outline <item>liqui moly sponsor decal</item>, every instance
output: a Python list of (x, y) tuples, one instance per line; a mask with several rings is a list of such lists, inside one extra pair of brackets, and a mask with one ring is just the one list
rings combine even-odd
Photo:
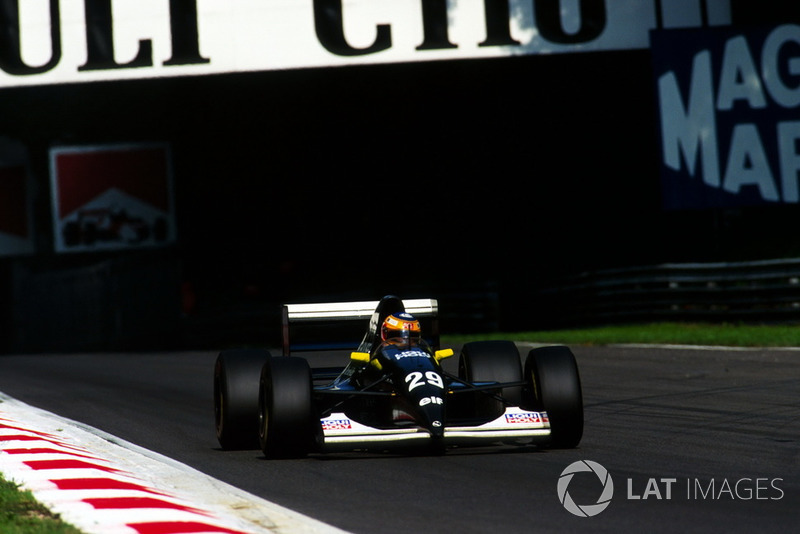
[(543, 421), (541, 414), (536, 412), (520, 412), (518, 413), (506, 413), (505, 416), (506, 422), (510, 424), (541, 424)]
[(322, 419), (321, 423), (323, 431), (327, 431), (346, 430), (352, 429), (352, 424), (350, 420), (342, 418), (335, 419)]
[(648, 48), (648, 30), (657, 27), (693, 27), (730, 23), (730, 0), (499, 0), (135, 0), (10, 0), (0, 10), (0, 86), (63, 83), (347, 65)]
[(677, 30), (652, 32), (652, 46), (660, 124), (660, 160), (664, 205), (668, 209), (797, 204), (800, 200), (800, 24), (785, 24), (774, 27), (735, 32), (731, 29)]

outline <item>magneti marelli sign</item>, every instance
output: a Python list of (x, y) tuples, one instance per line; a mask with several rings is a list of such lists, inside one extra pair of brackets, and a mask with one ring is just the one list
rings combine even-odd
[(768, 28), (757, 28), (744, 31), (731, 29), (681, 30), (654, 32), (652, 48), (660, 116), (661, 168), (665, 207), (673, 209), (791, 204), (800, 204), (800, 24), (786, 24)]

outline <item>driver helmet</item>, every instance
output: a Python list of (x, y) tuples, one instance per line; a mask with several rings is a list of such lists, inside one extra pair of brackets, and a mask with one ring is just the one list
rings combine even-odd
[(409, 314), (404, 312), (389, 315), (385, 320), (381, 328), (381, 337), (383, 341), (387, 341), (391, 339), (401, 339), (407, 343), (415, 343), (419, 342), (421, 334), (421, 329), (419, 321)]

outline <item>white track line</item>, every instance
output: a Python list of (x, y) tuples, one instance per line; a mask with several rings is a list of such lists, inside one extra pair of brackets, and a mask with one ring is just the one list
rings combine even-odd
[(179, 534), (183, 533), (228, 534), (295, 533), (332, 534), (345, 532), (250, 494), (206, 475), (186, 465), (93, 428), (33, 407), (0, 393), (0, 474), (31, 491), (36, 499), (86, 534)]

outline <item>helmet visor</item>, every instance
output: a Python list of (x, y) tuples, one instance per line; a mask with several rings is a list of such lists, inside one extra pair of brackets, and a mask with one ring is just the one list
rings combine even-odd
[(421, 328), (419, 323), (416, 319), (406, 320), (401, 317), (390, 316), (385, 321), (382, 328), (382, 337), (384, 340), (395, 339), (401, 339), (408, 342), (418, 342), (420, 339)]

